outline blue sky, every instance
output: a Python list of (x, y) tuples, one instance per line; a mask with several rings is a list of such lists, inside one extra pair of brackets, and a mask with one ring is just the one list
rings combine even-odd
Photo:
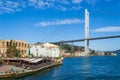
[[(24, 40), (30, 43), (41, 42), (52, 42), (64, 40), (83, 39), (84, 37), (84, 10), (87, 9), (90, 13), (90, 37), (110, 36), (113, 35), (120, 35), (120, 0), (0, 0), (0, 39), (15, 39)], [(119, 38), (117, 39), (100, 40), (96, 41), (90, 41), (90, 48), (97, 50), (113, 50), (120, 49), (120, 42), (119, 44), (120, 39)], [(76, 43), (74, 44), (80, 45), (84, 45), (83, 41), (82, 43)]]

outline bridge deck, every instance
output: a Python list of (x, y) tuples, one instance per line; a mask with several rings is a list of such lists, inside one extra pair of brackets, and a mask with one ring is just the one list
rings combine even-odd
[[(116, 36), (108, 36), (102, 37), (92, 38), (88, 38), (88, 40), (98, 40), (103, 39), (116, 38), (120, 38), (120, 35)], [(50, 43), (63, 43), (76, 42), (81, 42), (87, 40), (85, 39), (79, 39), (77, 40), (71, 40), (65, 41), (53, 42)]]

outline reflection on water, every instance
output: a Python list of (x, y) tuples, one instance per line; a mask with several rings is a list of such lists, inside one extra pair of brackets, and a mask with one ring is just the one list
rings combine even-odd
[(86, 57), (83, 57), (82, 65), (83, 71), (82, 70), (83, 79), (86, 80), (87, 80), (90, 74), (89, 67), (90, 69), (89, 60), (88, 56), (84, 56)]
[(63, 65), (57, 66), (50, 69), (48, 69), (42, 70), (42, 71), (32, 75), (28, 76), (18, 79), (5, 79), (8, 80), (120, 80), (120, 56), (92, 56), (94, 57), (90, 57), (82, 58), (84, 57), (69, 58), (65, 58), (63, 62)]

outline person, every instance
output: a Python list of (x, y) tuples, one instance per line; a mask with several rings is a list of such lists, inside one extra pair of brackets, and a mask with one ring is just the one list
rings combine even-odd
[(11, 72), (13, 72), (13, 69), (11, 67)]
[(24, 70), (21, 71), (24, 72)]
[(7, 70), (6, 73), (7, 75)]

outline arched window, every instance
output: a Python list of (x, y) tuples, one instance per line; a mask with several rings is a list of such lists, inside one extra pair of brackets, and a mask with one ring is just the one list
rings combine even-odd
[(22, 47), (24, 47), (24, 43), (22, 43)]
[(6, 42), (6, 46), (8, 47), (9, 46), (9, 42)]
[(21, 44), (19, 41), (19, 46), (20, 48)]

